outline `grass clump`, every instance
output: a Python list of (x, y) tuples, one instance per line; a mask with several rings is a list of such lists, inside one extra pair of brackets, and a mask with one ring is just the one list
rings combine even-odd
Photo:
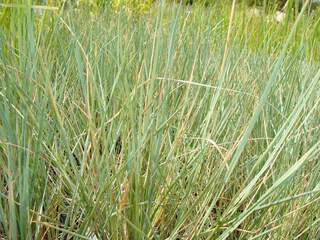
[(1, 24), (0, 81), (0, 237), (12, 239), (89, 239), (95, 236), (99, 239), (299, 239), (316, 239), (319, 235), (319, 146), (320, 82), (317, 20), (302, 14), (281, 24), (247, 16), (246, 9), (239, 5), (226, 5), (205, 10), (196, 6), (189, 12), (178, 4), (167, 5), (163, 2), (155, 5), (145, 15), (133, 16), (124, 11), (114, 12), (108, 9), (100, 15), (70, 10), (62, 14), (51, 9), (37, 16), (31, 6), (6, 8), (6, 24)]

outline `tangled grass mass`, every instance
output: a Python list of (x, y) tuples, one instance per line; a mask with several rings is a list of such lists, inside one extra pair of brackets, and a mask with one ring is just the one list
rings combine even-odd
[(207, 7), (201, 5), (187, 6), (177, 3), (157, 1), (143, 14), (107, 7), (102, 11), (91, 13), (86, 7), (62, 10), (51, 5), (13, 4), (0, 4), (0, 239), (119, 239), (123, 240), (146, 239), (320, 239), (320, 63), (320, 32), (318, 11), (307, 13), (307, 3), (299, 13), (287, 11), (282, 22), (274, 20), (274, 12), (260, 10), (258, 15), (241, 2), (217, 3)]

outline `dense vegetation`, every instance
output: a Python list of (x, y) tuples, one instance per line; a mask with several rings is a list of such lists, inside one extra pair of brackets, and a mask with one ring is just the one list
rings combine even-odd
[[(109, 6), (113, 6), (116, 8), (125, 6), (134, 9), (143, 10), (148, 9), (155, 3), (159, 2), (159, 0), (34, 0), (33, 3), (43, 5), (47, 4), (52, 5), (63, 7), (71, 7), (86, 6), (86, 7), (103, 9)], [(249, 6), (260, 6), (275, 9), (273, 8), (282, 9), (287, 5), (290, 8), (298, 7), (301, 9), (303, 3), (307, 1), (307, 0), (239, 0), (237, 1), (243, 3)], [(227, 5), (233, 1), (231, 0), (167, 0), (167, 2), (171, 2), (180, 3), (185, 5), (196, 4), (206, 6), (210, 6), (214, 5), (218, 2), (224, 5)], [(320, 0), (309, 0), (310, 7), (315, 7), (320, 5)], [(22, 0), (3, 0), (2, 3), (6, 4), (20, 3), (18, 2)]]
[(300, 14), (288, 14), (284, 22), (275, 22), (272, 11), (261, 16), (253, 14), (246, 4), (216, 3), (208, 9), (198, 4), (189, 9), (179, 4), (158, 1), (147, 10), (141, 8), (137, 11), (113, 6), (89, 11), (86, 6), (61, 10), (48, 5), (42, 6), (8, 4), (1, 9), (0, 62), (0, 239), (275, 239), (320, 239), (320, 161), (320, 89), (320, 37), (319, 18), (317, 14), (306, 15), (306, 4)]

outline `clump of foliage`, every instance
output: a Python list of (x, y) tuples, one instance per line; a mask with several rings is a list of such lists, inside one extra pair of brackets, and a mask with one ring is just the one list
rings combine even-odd
[(85, 7), (71, 8), (66, 11), (51, 6), (7, 5), (1, 13), (0, 60), (0, 239), (195, 239), (317, 239), (319, 235), (320, 165), (319, 161), (320, 147), (320, 76), (318, 19), (302, 14), (288, 19), (281, 24), (267, 18), (249, 15), (244, 5), (223, 4), (207, 9), (198, 4), (190, 10), (179, 4), (153, 3), (149, 11), (136, 17), (120, 6), (116, 12), (112, 7), (92, 13)]

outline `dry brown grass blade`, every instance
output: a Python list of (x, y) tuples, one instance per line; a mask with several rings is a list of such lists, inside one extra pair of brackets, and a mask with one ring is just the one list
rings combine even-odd
[[(126, 175), (122, 184), (121, 185), (121, 194), (119, 204), (119, 208), (120, 216), (125, 215), (125, 210), (128, 205), (129, 201), (129, 188), (130, 186), (127, 175)], [(123, 228), (123, 239), (125, 240), (129, 240), (129, 235), (127, 223), (125, 219), (122, 220), (123, 224), (122, 226)]]

